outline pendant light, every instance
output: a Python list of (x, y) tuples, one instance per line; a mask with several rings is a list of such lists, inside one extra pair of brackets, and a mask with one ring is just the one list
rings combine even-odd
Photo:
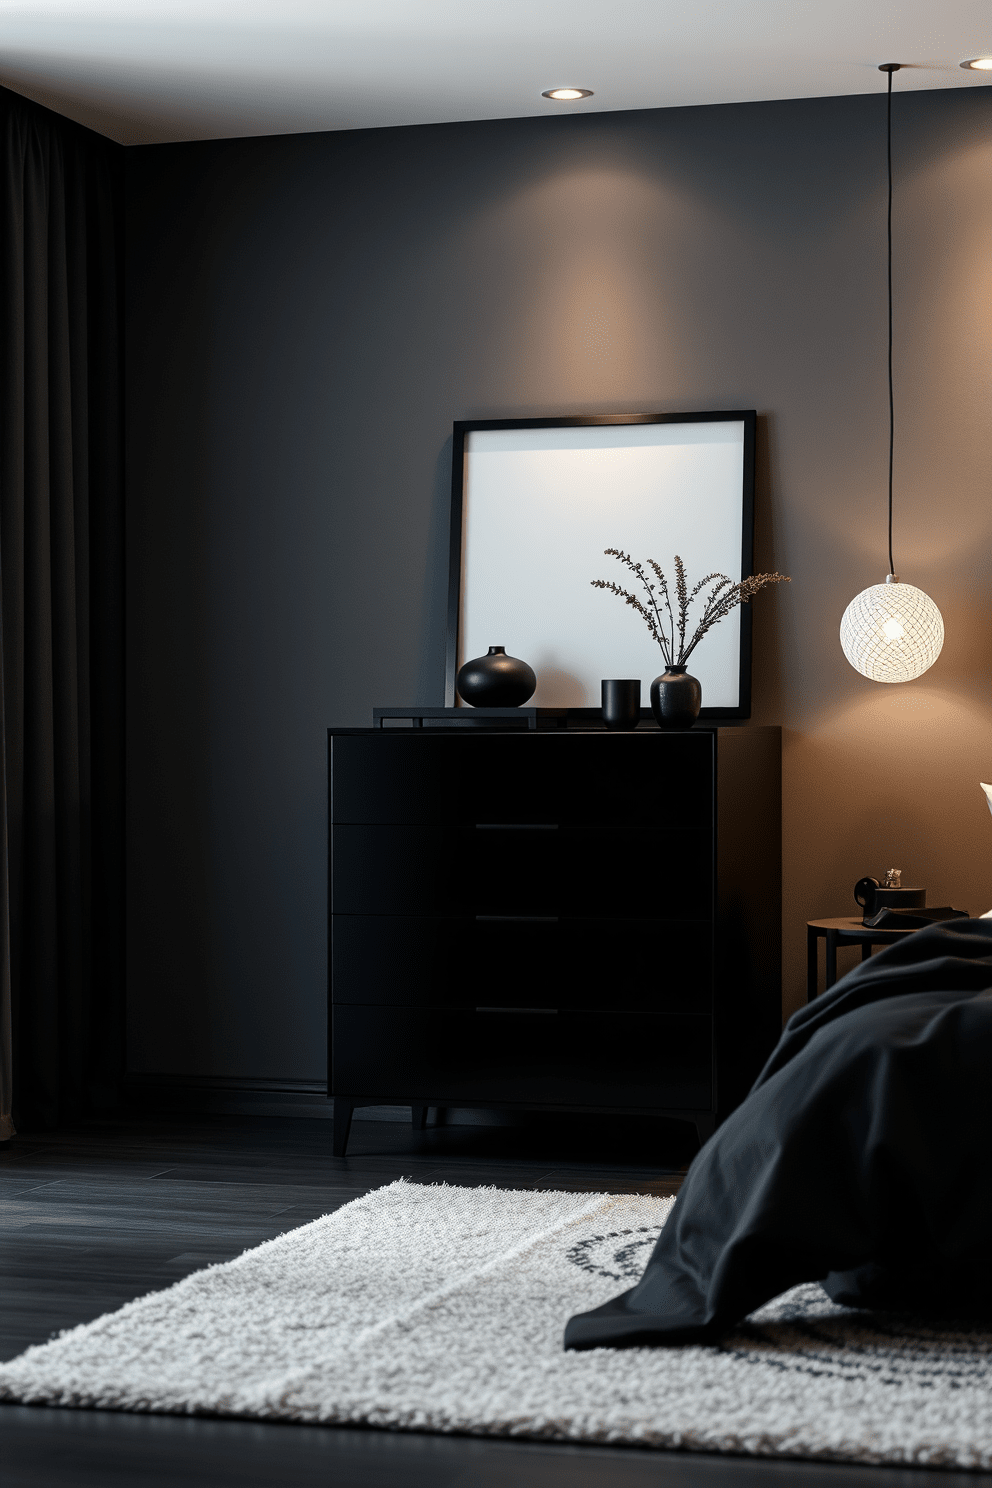
[(938, 659), (944, 640), (943, 620), (937, 606), (922, 590), (901, 581), (894, 571), (892, 553), (892, 522), (894, 427), (893, 354), (891, 110), (893, 74), (902, 64), (886, 63), (878, 69), (888, 74), (887, 121), (888, 210), (887, 215), (889, 441), (888, 504), (888, 542), (889, 572), (884, 583), (872, 586), (853, 598), (841, 619), (840, 638), (844, 654), (853, 667), (871, 680), (890, 683), (909, 681), (921, 675)]

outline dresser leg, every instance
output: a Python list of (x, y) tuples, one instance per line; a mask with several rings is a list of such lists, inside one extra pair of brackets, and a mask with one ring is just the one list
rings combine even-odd
[(350, 1133), (352, 1118), (355, 1107), (354, 1103), (339, 1097), (334, 1097), (334, 1107), (332, 1141), (332, 1149), (334, 1157), (344, 1157)]
[(693, 1119), (696, 1126), (698, 1139), (701, 1147), (715, 1131), (715, 1117), (713, 1113), (706, 1113)]
[(428, 1106), (424, 1105), (414, 1105), (411, 1107), (412, 1119), (412, 1127), (414, 1131), (421, 1131), (425, 1130), (427, 1124)]

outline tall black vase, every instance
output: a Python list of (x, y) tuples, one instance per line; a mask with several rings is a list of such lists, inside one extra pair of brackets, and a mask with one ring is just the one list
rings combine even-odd
[(652, 711), (659, 727), (667, 731), (683, 731), (691, 728), (699, 715), (702, 698), (701, 686), (698, 680), (687, 673), (685, 667), (671, 666), (652, 682), (650, 690)]
[(526, 703), (535, 691), (537, 683), (536, 674), (527, 663), (507, 655), (503, 646), (490, 646), (487, 656), (468, 661), (459, 670), (456, 681), (457, 690), (464, 702), (476, 707), (515, 707)]

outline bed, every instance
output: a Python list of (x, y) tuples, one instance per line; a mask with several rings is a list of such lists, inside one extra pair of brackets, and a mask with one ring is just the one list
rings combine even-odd
[(750, 1094), (698, 1153), (639, 1284), (596, 1309), (571, 1318), (565, 1332), (565, 1348), (711, 1342), (763, 1303), (801, 1282), (820, 1281), (833, 1299), (849, 1306), (970, 1317), (992, 1314), (992, 918), (955, 920), (925, 928), (877, 954), (793, 1016)]

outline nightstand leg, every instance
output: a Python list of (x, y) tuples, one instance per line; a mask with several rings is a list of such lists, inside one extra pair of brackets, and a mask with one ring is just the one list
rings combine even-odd
[(817, 996), (818, 966), (818, 943), (819, 937), (816, 930), (808, 927), (807, 932), (807, 1003), (811, 1002)]
[(354, 1103), (338, 1097), (334, 1097), (334, 1107), (332, 1141), (332, 1152), (335, 1157), (344, 1157), (350, 1133), (352, 1118), (355, 1107)]
[(861, 949), (861, 958), (862, 962), (870, 959), (872, 952), (872, 944), (869, 942), (863, 942)]
[(828, 930), (826, 934), (826, 967), (825, 990), (833, 986), (837, 979), (837, 936), (835, 931)]
[(412, 1119), (412, 1127), (414, 1131), (421, 1131), (425, 1130), (427, 1124), (428, 1106), (424, 1105), (414, 1105), (411, 1107)]

